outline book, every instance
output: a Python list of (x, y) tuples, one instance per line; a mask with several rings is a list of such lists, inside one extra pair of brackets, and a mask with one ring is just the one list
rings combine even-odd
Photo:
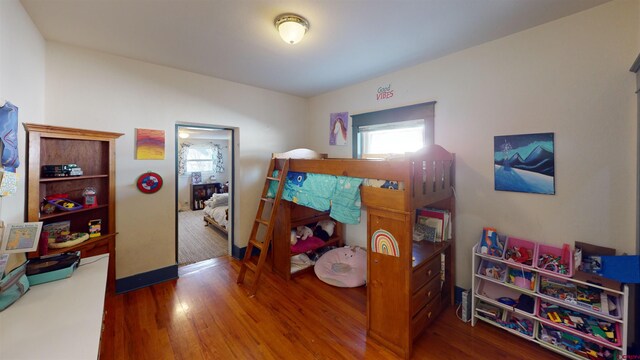
[(425, 236), (425, 240), (433, 242), (442, 242), (442, 221), (441, 219), (425, 217), (421, 217), (418, 221), (419, 224), (426, 226)]
[(452, 239), (451, 218), (451, 212), (447, 210), (431, 208), (421, 208), (416, 210), (416, 222), (419, 223), (424, 224), (430, 227), (435, 227), (436, 233), (434, 242), (440, 242)]

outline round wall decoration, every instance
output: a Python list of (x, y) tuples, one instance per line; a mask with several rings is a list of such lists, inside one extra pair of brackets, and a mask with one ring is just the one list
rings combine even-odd
[(158, 174), (154, 172), (148, 172), (139, 176), (137, 183), (138, 188), (141, 192), (149, 194), (157, 192), (162, 186), (163, 182), (162, 177)]

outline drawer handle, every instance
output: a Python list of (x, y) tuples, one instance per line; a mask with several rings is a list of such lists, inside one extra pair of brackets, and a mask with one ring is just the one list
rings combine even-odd
[(432, 312), (430, 311), (427, 316), (429, 318), (431, 318)]
[(427, 294), (427, 297), (430, 297), (432, 292), (433, 291), (429, 291)]
[(430, 270), (432, 269), (428, 270), (427, 275), (430, 276), (431, 276), (432, 270)]

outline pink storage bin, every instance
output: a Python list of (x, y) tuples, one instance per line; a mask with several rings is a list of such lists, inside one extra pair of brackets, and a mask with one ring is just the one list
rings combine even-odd
[(565, 244), (566, 252), (562, 247), (558, 247), (549, 245), (539, 244), (538, 247), (535, 263), (535, 268), (542, 272), (565, 277), (572, 277), (574, 272), (573, 253), (570, 248), (569, 245)]
[(517, 264), (524, 267), (533, 268), (535, 260), (537, 257), (537, 252), (538, 248), (537, 243), (527, 240), (512, 237), (508, 237), (506, 243), (503, 259)]
[[(600, 318), (596, 318), (587, 313), (583, 313), (579, 311), (567, 308), (560, 305), (549, 303), (544, 300), (539, 300), (536, 305), (535, 316), (546, 324), (559, 329), (563, 329), (567, 332), (596, 341), (609, 346), (621, 346), (622, 342), (622, 334), (620, 324), (610, 320), (604, 320)], [(583, 320), (583, 324), (585, 318), (589, 318), (593, 321), (602, 322), (608, 322), (616, 335), (613, 339), (609, 339), (596, 336), (591, 333), (581, 331), (575, 328), (571, 325), (564, 323), (567, 319), (567, 315), (577, 317)], [(551, 320), (543, 309), (544, 306), (556, 306), (560, 309), (555, 312), (561, 322), (558, 323)], [(563, 314), (566, 316), (561, 316)]]

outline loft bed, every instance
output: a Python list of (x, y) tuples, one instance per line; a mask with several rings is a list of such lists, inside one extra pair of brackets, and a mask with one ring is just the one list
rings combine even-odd
[[(388, 160), (333, 159), (306, 149), (298, 149), (283, 153), (275, 153), (276, 169), (281, 169), (285, 159), (289, 159), (289, 172), (296, 172), (345, 176), (366, 179), (380, 179), (397, 181), (399, 190), (366, 186), (361, 186), (361, 203), (367, 210), (367, 335), (379, 342), (402, 357), (410, 358), (413, 340), (422, 332), (441, 311), (454, 301), (454, 233), (451, 240), (439, 243), (413, 242), (413, 227), (416, 217), (416, 209), (426, 206), (449, 210), (455, 220), (454, 183), (454, 155), (438, 145), (431, 145), (401, 158)], [(274, 258), (278, 257), (278, 249), (288, 245), (290, 238), (274, 235)]]

